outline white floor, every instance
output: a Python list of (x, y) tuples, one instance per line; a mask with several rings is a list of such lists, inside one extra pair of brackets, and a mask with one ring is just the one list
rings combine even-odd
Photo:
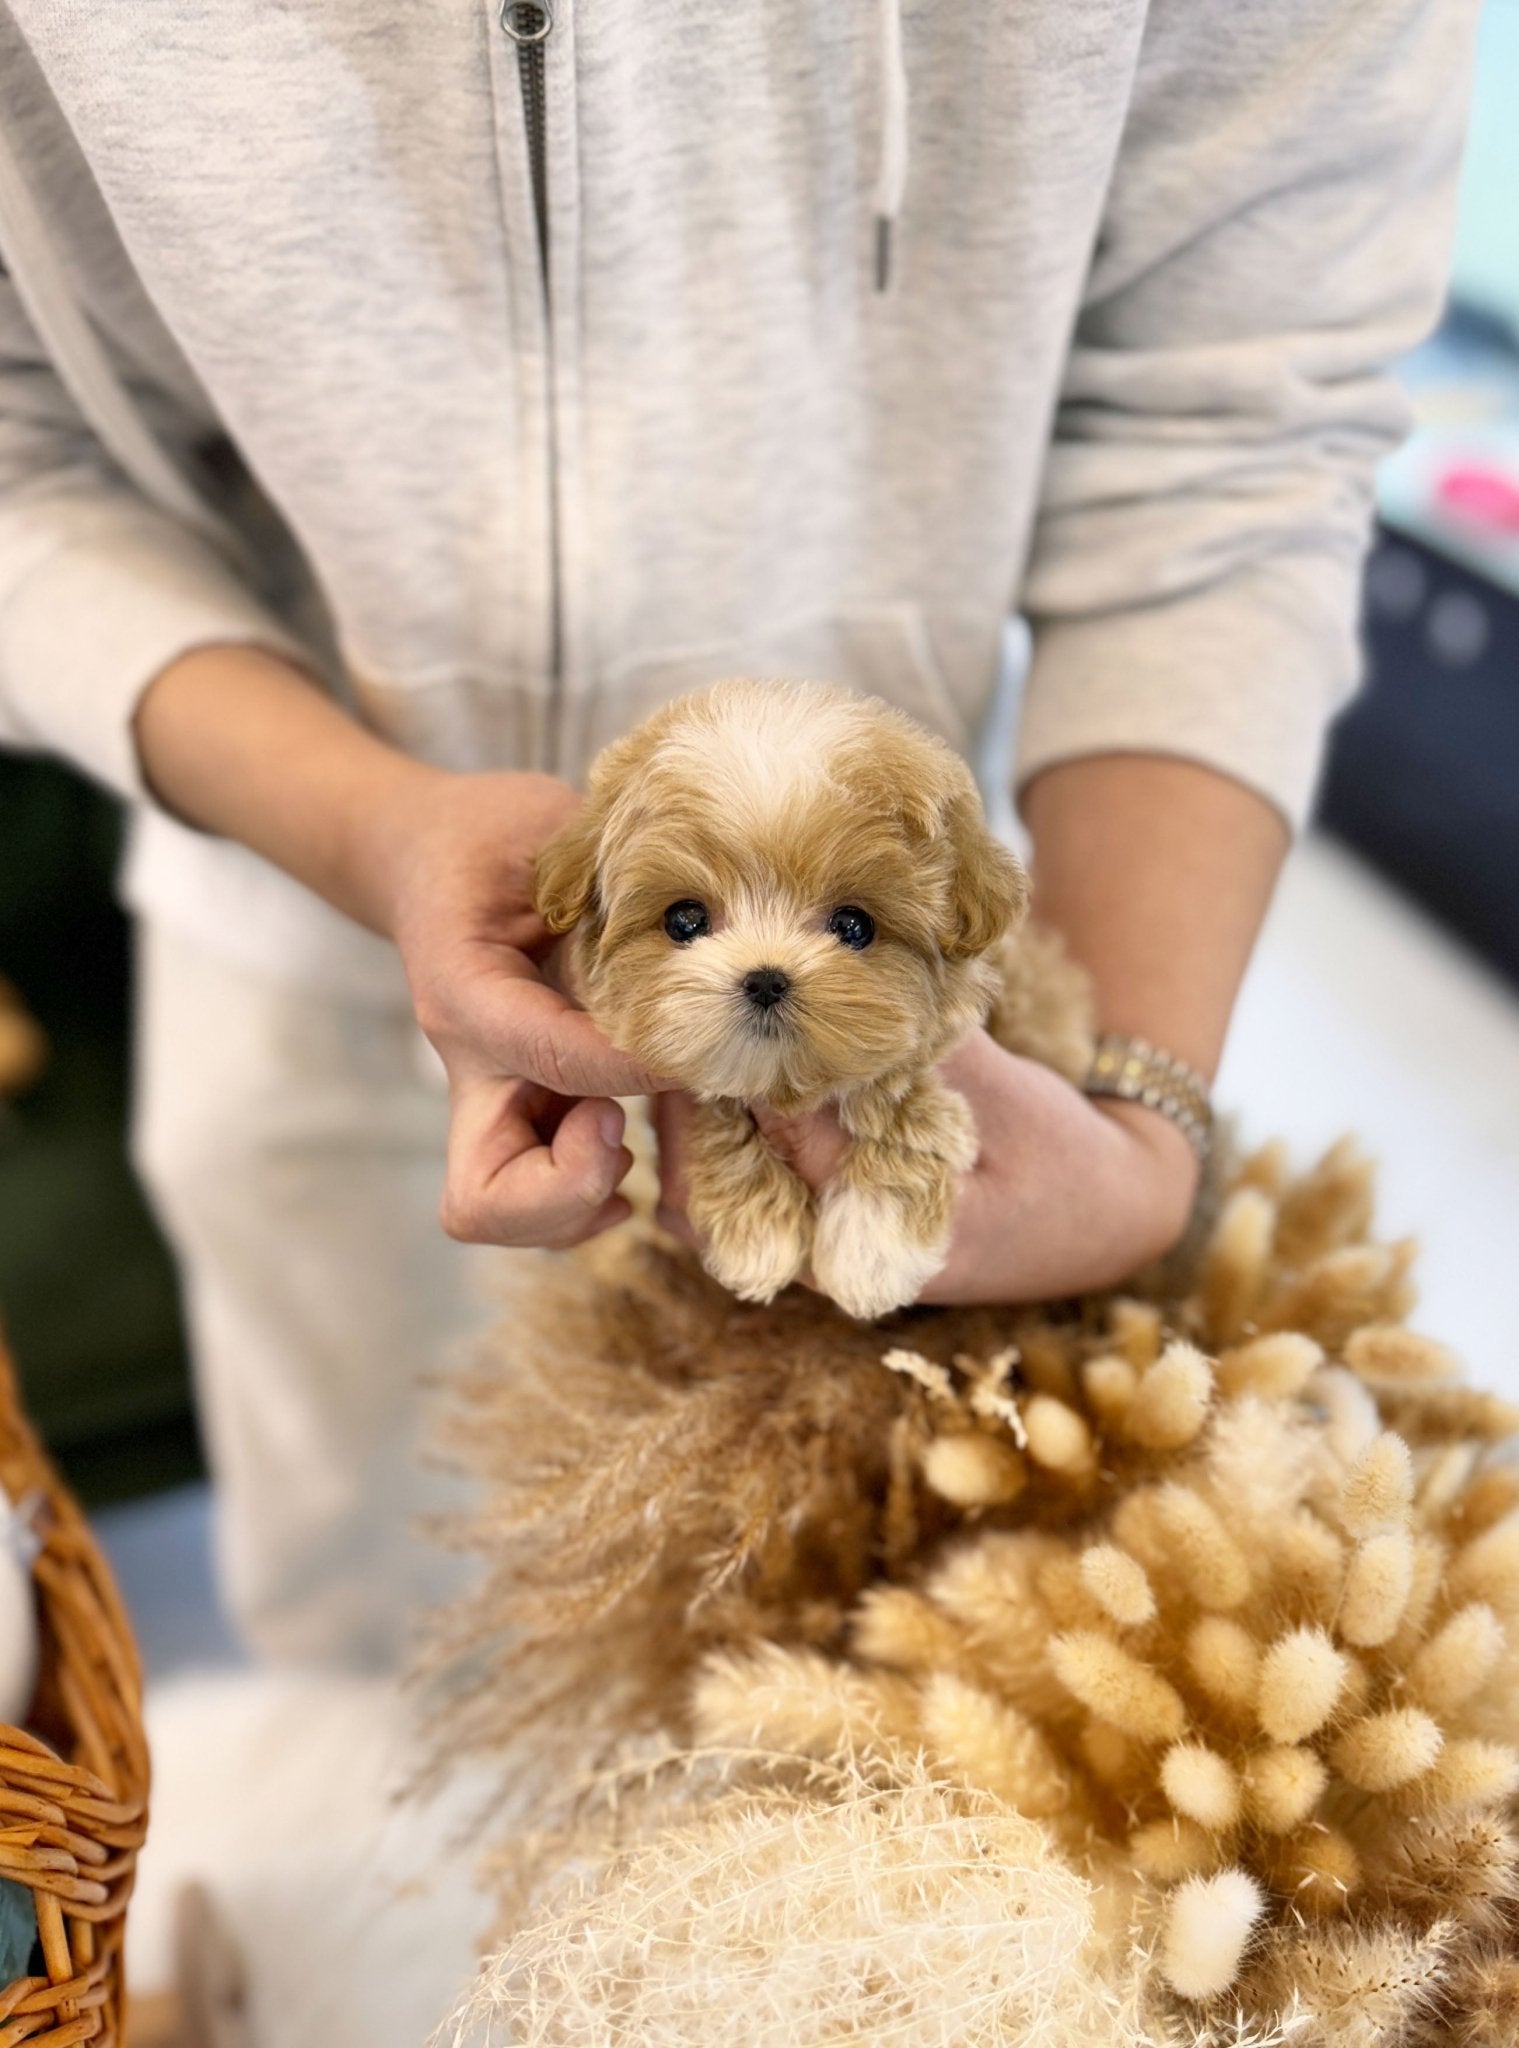
[(1334, 842), (1314, 839), (1291, 860), (1240, 1002), (1217, 1092), (1220, 1102), (1240, 1112), (1246, 1136), (1283, 1135), (1306, 1156), (1349, 1130), (1381, 1163), (1380, 1226), (1389, 1235), (1413, 1234), (1421, 1241), (1419, 1325), (1457, 1349), (1481, 1383), (1519, 1396), (1519, 995)]
[[(193, 1490), (103, 1518), (139, 1626), (148, 1665), (158, 1792), (129, 1946), (138, 1983), (150, 1985), (166, 1971), (168, 1901), (186, 1876), (208, 1881), (243, 1942), (251, 1966), (257, 2048), (418, 2048), (468, 1975), (478, 1913), (465, 1856), (450, 1848), (447, 1819), (393, 1806), (388, 1788), (405, 1769), (405, 1714), (387, 1686), (281, 1677), (244, 1668), (217, 1615), (206, 1558), (206, 1499)], [(1423, 1239), (1421, 1325), (1463, 1351), (1475, 1378), (1519, 1396), (1519, 1322), (1514, 1268), (1519, 1264), (1519, 1000), (1337, 848), (1315, 841), (1294, 857), (1243, 998), (1218, 1094), (1256, 1137), (1281, 1132), (1304, 1154), (1353, 1129), (1383, 1161), (1383, 1223)]]

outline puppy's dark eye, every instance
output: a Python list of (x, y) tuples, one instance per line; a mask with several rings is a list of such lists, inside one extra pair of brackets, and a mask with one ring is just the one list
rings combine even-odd
[(675, 943), (683, 945), (690, 943), (710, 930), (710, 917), (704, 904), (696, 900), (684, 899), (669, 906), (663, 915), (664, 930)]
[(875, 920), (864, 910), (854, 905), (843, 905), (834, 910), (828, 919), (828, 930), (839, 939), (840, 943), (852, 950), (863, 950), (871, 944), (875, 936)]

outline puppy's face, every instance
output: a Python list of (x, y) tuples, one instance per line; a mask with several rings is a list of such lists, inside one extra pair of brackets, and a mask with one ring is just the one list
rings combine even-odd
[(1022, 870), (987, 831), (971, 776), (950, 750), (885, 705), (817, 686), (729, 682), (668, 706), (594, 763), (586, 806), (541, 856), (535, 883), (539, 909), (552, 930), (578, 928), (579, 965), (590, 1010), (615, 1044), (701, 1096), (767, 1101), (784, 1110), (813, 1106), (891, 1071), (929, 1063), (984, 1015), (987, 988), (980, 958), (1024, 904)]

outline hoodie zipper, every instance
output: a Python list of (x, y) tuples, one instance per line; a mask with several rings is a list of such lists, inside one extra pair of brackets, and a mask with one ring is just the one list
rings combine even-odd
[[(545, 47), (555, 24), (551, 0), (500, 0), (499, 25), (516, 50), (544, 304), (545, 330), (549, 319), (549, 245), (547, 175), (547, 119)], [(554, 403), (551, 380), (549, 401), (548, 516), (548, 629), (547, 666), (550, 691), (542, 761), (546, 771), (557, 772), (563, 707), (563, 603), (559, 492), (556, 472)]]
[(501, 28), (516, 47), (541, 268), (547, 279), (549, 256), (547, 206), (545, 45), (555, 23), (549, 0), (502, 0), (499, 18)]

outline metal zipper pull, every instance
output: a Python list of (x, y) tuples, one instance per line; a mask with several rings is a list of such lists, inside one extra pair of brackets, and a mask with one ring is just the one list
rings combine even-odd
[(498, 17), (501, 29), (517, 48), (519, 72), (541, 264), (546, 278), (548, 266), (545, 55), (544, 46), (555, 24), (552, 7), (547, 0), (503, 0)]

